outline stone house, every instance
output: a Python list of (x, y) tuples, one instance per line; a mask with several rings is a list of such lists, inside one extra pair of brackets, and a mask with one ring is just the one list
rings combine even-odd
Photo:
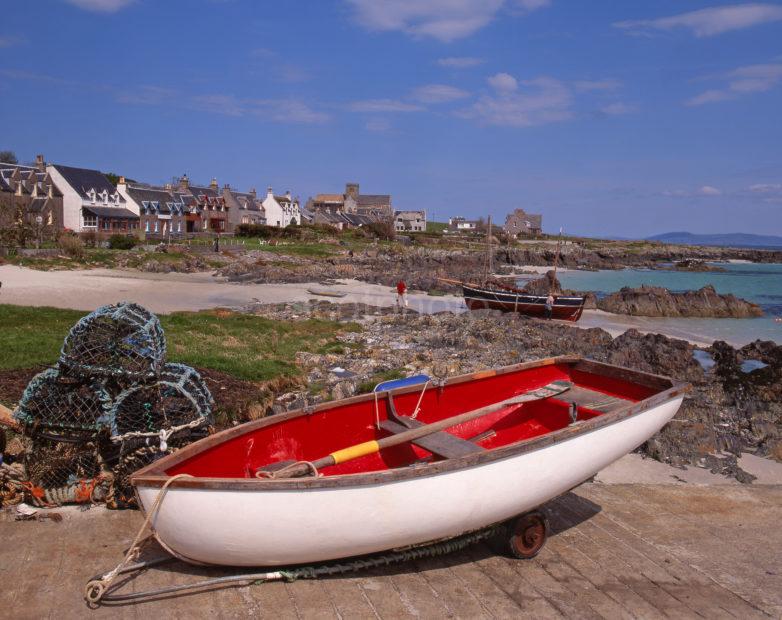
[(223, 196), (228, 207), (229, 219), (229, 223), (233, 231), (239, 224), (266, 224), (265, 212), (261, 201), (258, 200), (255, 188), (253, 188), (248, 192), (239, 192), (230, 188), (227, 183), (223, 188)]
[(389, 221), (393, 219), (394, 213), (390, 195), (377, 195), (361, 194), (359, 183), (346, 183), (345, 194), (318, 194), (307, 202), (307, 209), (312, 212), (325, 211), (334, 213), (339, 212), (372, 217), (376, 221)]
[(119, 234), (137, 234), (139, 226), (139, 213), (129, 209), (127, 202), (105, 175), (96, 170), (53, 164), (48, 164), (46, 170), (51, 179), (63, 194), (63, 227), (78, 232), (95, 232), (102, 235)]
[(208, 187), (191, 185), (188, 177), (185, 173), (179, 180), (179, 185), (171, 190), (185, 206), (185, 224), (187, 233), (209, 232), (216, 233), (233, 232), (233, 226), (229, 220), (229, 208), (223, 195), (218, 186), (216, 179), (212, 179)]
[(513, 237), (526, 236), (536, 236), (542, 233), (542, 214), (529, 214), (520, 208), (507, 215), (503, 229), (508, 235)]
[(9, 228), (18, 223), (24, 223), (37, 235), (43, 238), (52, 238), (63, 226), (63, 196), (47, 172), (43, 157), (39, 154), (35, 167), (0, 163), (0, 227)]
[(394, 226), (396, 232), (425, 232), (427, 227), (426, 214), (425, 210), (417, 211), (408, 210), (404, 211), (395, 211)]
[(140, 218), (140, 230), (146, 238), (154, 238), (169, 239), (183, 236), (186, 230), (185, 212), (186, 208), (184, 202), (169, 189), (150, 186), (142, 184), (127, 184), (124, 177), (120, 177), (117, 189), (124, 198), (131, 210), (138, 210)]
[(281, 227), (285, 227), (289, 225), (301, 225), (301, 217), (298, 198), (292, 198), (290, 190), (284, 195), (274, 195), (271, 185), (267, 189), (267, 194), (262, 204), (265, 214), (266, 224), (270, 226)]

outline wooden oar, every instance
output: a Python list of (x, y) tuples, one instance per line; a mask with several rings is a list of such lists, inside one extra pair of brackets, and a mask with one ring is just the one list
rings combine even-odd
[(386, 448), (405, 443), (457, 425), (494, 412), (504, 407), (553, 397), (570, 389), (572, 383), (565, 381), (555, 381), (547, 385), (493, 404), (470, 411), (378, 440), (367, 441), (332, 453), (326, 456), (310, 462), (298, 462), (290, 464), (275, 463), (259, 469), (259, 473), (263, 472), (274, 478), (287, 478), (300, 477), (321, 469), (378, 452)]

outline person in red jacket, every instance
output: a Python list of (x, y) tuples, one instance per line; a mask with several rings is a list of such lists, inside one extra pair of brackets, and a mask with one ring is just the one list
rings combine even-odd
[(408, 307), (407, 288), (406, 284), (403, 280), (399, 280), (396, 286), (397, 290), (397, 294), (396, 303), (398, 308), (403, 309)]

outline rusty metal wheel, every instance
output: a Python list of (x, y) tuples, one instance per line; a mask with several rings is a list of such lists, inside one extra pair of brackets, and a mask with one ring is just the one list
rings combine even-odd
[(509, 549), (512, 556), (518, 559), (529, 559), (535, 557), (545, 544), (549, 527), (547, 519), (542, 513), (536, 511), (522, 515), (510, 524), (508, 542)]

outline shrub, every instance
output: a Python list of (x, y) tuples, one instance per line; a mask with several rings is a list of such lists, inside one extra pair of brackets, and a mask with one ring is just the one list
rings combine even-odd
[(84, 254), (84, 243), (78, 235), (72, 234), (61, 234), (58, 241), (59, 248), (68, 256), (71, 258), (81, 258)]
[(118, 234), (112, 234), (108, 240), (108, 246), (110, 249), (125, 250), (129, 250), (136, 246), (136, 239), (135, 237)]
[(371, 222), (363, 227), (376, 237), (382, 240), (393, 240), (396, 235), (393, 223), (389, 221), (387, 222)]
[(91, 248), (95, 248), (97, 243), (98, 237), (96, 231), (87, 231), (82, 233), (81, 234), (81, 239), (85, 247)]

